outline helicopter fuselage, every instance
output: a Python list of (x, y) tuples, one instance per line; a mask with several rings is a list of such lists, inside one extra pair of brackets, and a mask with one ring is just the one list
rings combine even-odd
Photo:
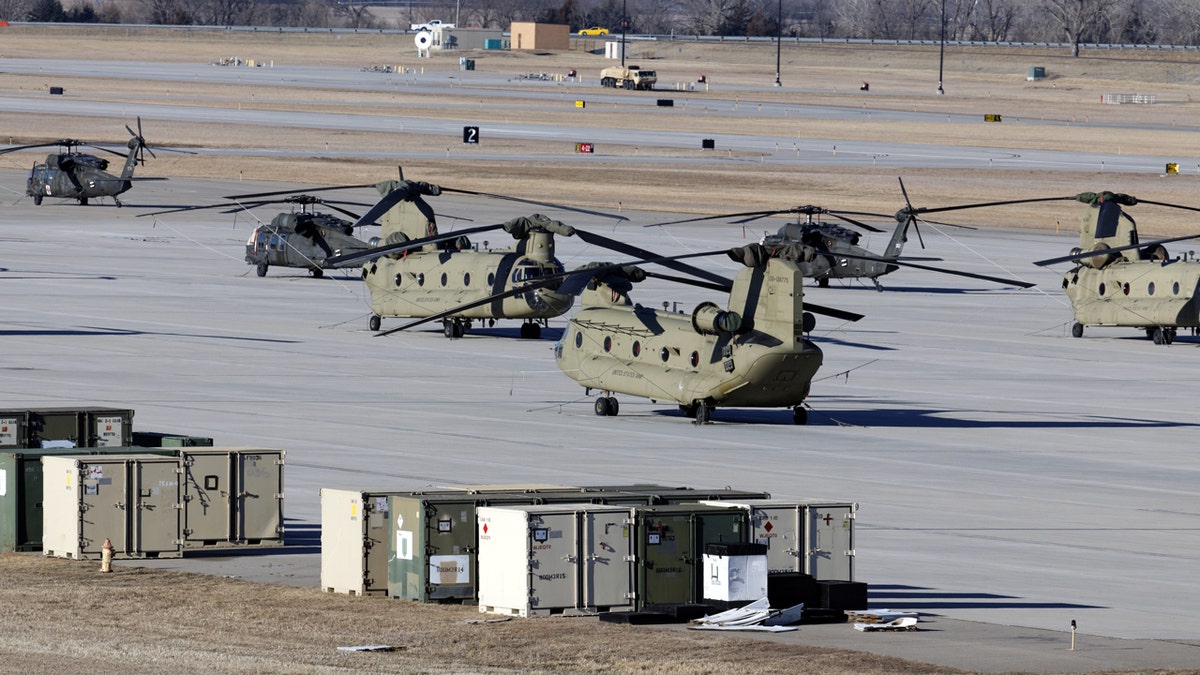
[(50, 154), (45, 162), (34, 165), (27, 180), (26, 194), (34, 198), (36, 204), (40, 204), (42, 199), (46, 197), (77, 199), (81, 204), (86, 204), (88, 199), (107, 196), (115, 197), (129, 190), (133, 182), (107, 172), (108, 160), (91, 155), (71, 153)]
[[(691, 315), (660, 311), (633, 304), (620, 292), (600, 284), (582, 294), (582, 308), (575, 313), (561, 342), (556, 347), (556, 363), (565, 374), (588, 388), (678, 403), (686, 413), (706, 422), (709, 410), (717, 405), (740, 407), (794, 407), (798, 424), (806, 417), (800, 407), (810, 391), (812, 379), (822, 363), (822, 351), (802, 334), (810, 320), (802, 310), (802, 272), (795, 262), (772, 259), (764, 266), (741, 270), (734, 283), (727, 312), (710, 303), (703, 303)], [(603, 398), (597, 402), (597, 414), (616, 414), (611, 410), (602, 413)]]
[(339, 218), (319, 213), (283, 213), (274, 217), (270, 223), (258, 226), (251, 233), (246, 245), (245, 261), (249, 264), (257, 266), (258, 276), (265, 276), (268, 266), (277, 266), (307, 269), (315, 276), (322, 276), (322, 270), (331, 268), (324, 261), (335, 254), (344, 254), (367, 250), (370, 244), (354, 236), (351, 224)]
[(1082, 265), (1064, 275), (1063, 286), (1072, 305), (1076, 322), (1085, 326), (1121, 326), (1143, 328), (1172, 327), (1200, 327), (1200, 302), (1197, 297), (1200, 286), (1200, 261), (1176, 259), (1169, 260), (1119, 260), (1100, 269)]
[[(459, 240), (451, 240), (446, 248), (416, 251), (382, 257), (363, 265), (363, 278), (370, 290), (372, 311), (376, 316), (421, 318), (438, 314), (536, 280), (540, 277), (563, 272), (563, 267), (557, 260), (528, 255), (519, 249), (477, 250)], [(450, 318), (462, 321), (501, 319), (544, 320), (564, 314), (572, 305), (574, 298), (540, 289), (494, 301), (453, 314)]]

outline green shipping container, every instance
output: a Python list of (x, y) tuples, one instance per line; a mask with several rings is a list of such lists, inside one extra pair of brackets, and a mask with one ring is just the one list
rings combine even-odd
[(634, 517), (634, 531), (636, 538), (636, 605), (638, 610), (661, 605), (675, 605), (697, 603), (703, 601), (702, 558), (706, 545), (714, 543), (744, 543), (748, 541), (748, 516), (743, 510), (696, 504), (678, 504), (637, 508)]
[(132, 419), (134, 410), (96, 407), (70, 408), (65, 407), (0, 411), (0, 448), (83, 447), (113, 447), (133, 445)]

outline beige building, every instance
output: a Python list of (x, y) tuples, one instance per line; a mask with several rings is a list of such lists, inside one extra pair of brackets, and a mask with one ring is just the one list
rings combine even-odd
[(510, 50), (569, 50), (570, 26), (563, 24), (552, 24), (528, 22), (513, 22), (510, 27)]

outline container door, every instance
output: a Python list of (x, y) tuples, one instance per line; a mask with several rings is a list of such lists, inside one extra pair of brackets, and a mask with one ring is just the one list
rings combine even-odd
[(807, 567), (806, 572), (818, 580), (836, 580), (853, 581), (853, 534), (854, 510), (852, 504), (812, 504), (807, 507), (808, 515), (807, 521), (809, 532), (808, 538)]
[(425, 550), (424, 502), (420, 498), (396, 495), (388, 498), (390, 514), (391, 530), (385, 541), (388, 558), (386, 581), (388, 597), (425, 602), (426, 575)]
[(804, 545), (802, 535), (802, 525), (803, 509), (796, 504), (772, 506), (751, 506), (749, 515), (752, 542), (768, 546), (767, 562), (769, 574), (796, 572), (803, 572), (803, 562), (800, 553)]
[(131, 479), (130, 492), (133, 509), (131, 513), (131, 525), (137, 554), (153, 556), (162, 553), (181, 551), (181, 526), (182, 514), (178, 462), (161, 459), (150, 460), (128, 460)]
[(180, 457), (184, 470), (184, 538), (187, 543), (199, 546), (210, 546), (234, 542), (232, 504), (235, 476), (230, 453), (201, 453), (181, 452)]
[(583, 552), (582, 607), (600, 611), (613, 607), (629, 606), (632, 602), (633, 579), (632, 556), (632, 543), (628, 522), (629, 512), (604, 510), (593, 512), (583, 512), (582, 517), (583, 539)]
[(254, 544), (266, 540), (283, 539), (282, 503), (283, 499), (283, 457), (281, 452), (261, 451), (235, 453), (235, 462), (239, 463), (236, 507), (237, 537), (240, 542)]
[(530, 611), (576, 608), (579, 604), (579, 551), (580, 536), (577, 513), (572, 512), (540, 515), (531, 514), (529, 520), (529, 539)]
[(688, 514), (657, 514), (652, 512), (639, 514), (638, 545), (640, 562), (638, 586), (639, 609), (650, 605), (691, 603), (698, 599), (695, 591), (696, 579), (692, 526)]
[(128, 492), (128, 480), (126, 463), (122, 461), (105, 462), (97, 461), (96, 463), (80, 462), (80, 496), (81, 538), (79, 550), (82, 557), (100, 558), (105, 538), (110, 540), (115, 554), (131, 555), (134, 550), (134, 543), (130, 541), (129, 530), (130, 514), (133, 508)]
[(45, 409), (31, 414), (31, 441), (35, 441), (35, 434), (39, 446), (44, 447), (49, 443), (51, 447), (87, 447), (87, 431), (85, 423), (86, 413), (78, 410)]
[[(88, 442), (89, 447), (118, 447), (129, 446), (132, 441), (132, 431), (125, 415), (119, 414), (93, 414), (89, 415), (94, 420), (90, 427), (91, 436)], [(131, 411), (127, 416), (132, 417)]]
[(386, 593), (388, 589), (388, 567), (389, 545), (388, 539), (391, 533), (392, 521), (388, 497), (383, 495), (365, 495), (363, 501), (364, 528), (363, 537), (364, 556), (363, 593)]
[(425, 545), (423, 552), (418, 549), (418, 559), (425, 558), (426, 591), (429, 599), (474, 599), (477, 594), (477, 559), (478, 543), (476, 519), (476, 500), (470, 497), (455, 497), (448, 501), (427, 501), (423, 519)]
[(17, 414), (6, 412), (0, 415), (0, 448), (11, 449), (28, 447), (28, 428), (27, 421), (28, 413)]

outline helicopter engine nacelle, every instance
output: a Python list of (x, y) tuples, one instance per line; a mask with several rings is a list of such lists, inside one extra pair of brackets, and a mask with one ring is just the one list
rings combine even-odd
[[(1100, 253), (1081, 260), (1082, 264), (1097, 269), (1102, 269), (1114, 261), (1121, 257), (1120, 253), (1113, 252), (1111, 253)], [(1090, 249), (1094, 252), (1103, 251), (1110, 248), (1108, 245), (1102, 242), (1096, 242)]]
[(737, 312), (721, 310), (719, 306), (711, 302), (704, 302), (696, 307), (692, 315), (692, 325), (698, 334), (735, 334), (741, 329), (742, 318)]

